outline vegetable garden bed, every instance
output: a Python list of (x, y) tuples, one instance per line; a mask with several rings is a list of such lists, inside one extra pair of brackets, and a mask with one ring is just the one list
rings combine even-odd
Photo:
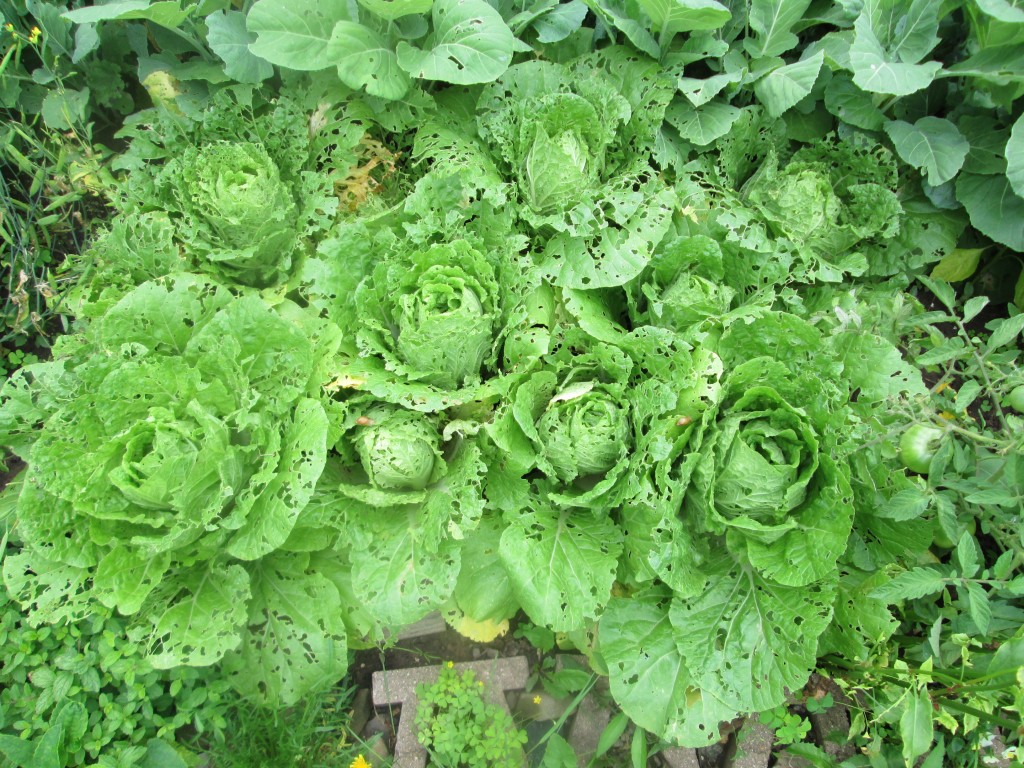
[[(0, 225), (9, 254), (37, 259), (17, 286), (34, 289), (35, 317), (9, 320), (11, 338), (46, 349), (43, 360), (10, 354), (0, 401), (0, 444), (24, 466), (0, 497), (4, 528), (0, 751), (13, 766), (141, 768), (259, 764), (366, 765), (372, 758), (345, 728), (354, 653), (395, 645), (403, 630), (436, 611), (456, 631), (483, 643), (513, 628), (534, 661), (528, 696), (558, 690), (578, 706), (600, 679), (611, 711), (593, 756), (585, 759), (555, 730), (545, 731), (543, 766), (650, 764), (735, 742), (734, 723), (763, 736), (759, 759), (822, 766), (954, 765), (1018, 761), (1024, 661), (1024, 429), (1020, 351), (1024, 301), (1024, 10), (1006, 1), (489, 0), (126, 0), (98, 3), (5, 2), (0, 106), (10, 123), (0, 148), (17, 172)], [(499, 741), (518, 764), (519, 738), (500, 717), (445, 678), (432, 716), (460, 724), (466, 706), (489, 723), (478, 761)], [(850, 707), (842, 754), (804, 739), (827, 707), (807, 686), (823, 674)], [(56, 264), (42, 245), (66, 234), (89, 229), (88, 247)], [(436, 759), (471, 738), (422, 724)], [(554, 647), (583, 655), (587, 670), (554, 670)]]

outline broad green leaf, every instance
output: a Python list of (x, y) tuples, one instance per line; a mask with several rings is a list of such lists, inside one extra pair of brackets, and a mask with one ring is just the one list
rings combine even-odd
[(705, 146), (726, 135), (743, 112), (739, 109), (721, 101), (712, 101), (697, 109), (675, 100), (666, 111), (666, 121), (676, 128), (682, 138), (699, 146)]
[(731, 12), (723, 5), (715, 0), (636, 0), (650, 18), (654, 29), (664, 36), (684, 32), (717, 29), (725, 24), (732, 16)]
[(224, 659), (224, 667), (241, 693), (250, 698), (275, 706), (290, 706), (300, 701), (305, 694), (342, 676), (347, 668), (346, 628), (342, 618), (344, 608), (337, 589), (327, 577), (308, 571), (309, 555), (276, 554), (263, 560), (254, 568), (252, 582), (253, 597), (249, 610), (248, 629), (238, 650)]
[(850, 50), (850, 64), (854, 73), (853, 80), (858, 86), (867, 91), (889, 95), (905, 96), (926, 88), (932, 81), (941, 68), (941, 63), (933, 61), (922, 64), (905, 63), (897, 60), (883, 49), (866, 16), (862, 15), (855, 24), (855, 38)]
[(94, 595), (108, 607), (115, 608), (123, 615), (130, 615), (139, 611), (151, 591), (159, 584), (170, 564), (170, 554), (165, 552), (155, 555), (145, 554), (122, 545), (115, 545), (98, 564), (93, 581)]
[(505, 72), (511, 61), (515, 38), (497, 11), (484, 0), (437, 0), (432, 7), (433, 31), (425, 43), (425, 49), (419, 49), (404, 41), (398, 43), (397, 54), (399, 66), (415, 78), (445, 81), (459, 85), (492, 82)]
[(780, 56), (795, 47), (800, 40), (791, 30), (800, 21), (810, 4), (810, 0), (752, 0), (747, 21), (752, 30), (756, 33), (756, 37), (747, 37), (744, 41), (744, 48), (753, 58), (760, 58)]
[(339, 76), (346, 85), (355, 89), (364, 88), (371, 95), (393, 100), (398, 99), (405, 95), (410, 84), (409, 75), (398, 66), (397, 56), (373, 30), (354, 22), (340, 21), (335, 25), (329, 45), (329, 54), (337, 65)]
[(338, 21), (350, 21), (349, 6), (347, 0), (258, 0), (250, 10), (246, 21), (248, 30), (258, 37), (249, 47), (252, 53), (276, 65), (300, 71), (314, 71), (333, 66), (329, 45), (334, 27)]
[(239, 645), (245, 624), (250, 592), (249, 576), (241, 565), (210, 562), (203, 567), (177, 571), (154, 591), (149, 606), (139, 616), (139, 622), (149, 623), (149, 660), (157, 669), (169, 669), (179, 666), (206, 666), (216, 662)]
[(784, 703), (788, 691), (795, 690), (805, 683), (815, 664), (818, 638), (831, 621), (838, 577), (835, 573), (822, 581), (799, 587), (786, 587), (764, 579), (749, 567), (736, 562), (725, 548), (704, 563), (710, 583), (704, 592), (692, 598), (674, 600), (670, 610), (671, 623), (675, 629), (678, 647), (694, 677), (702, 689), (742, 711), (762, 711)]
[(915, 693), (909, 695), (906, 701), (906, 708), (900, 720), (900, 734), (903, 744), (903, 755), (908, 764), (912, 764), (914, 760), (925, 753), (931, 745), (933, 737), (932, 702), (925, 688)]
[(447, 539), (436, 547), (426, 547), (424, 537), (439, 535), (437, 531), (424, 531), (424, 525), (437, 522), (422, 519), (421, 509), (413, 506), (386, 510), (372, 510), (377, 517), (371, 523), (367, 545), (352, 550), (352, 588), (360, 603), (382, 624), (389, 627), (403, 626), (419, 620), (433, 610), (440, 608), (452, 595), (461, 563), (460, 546)]
[(737, 83), (742, 80), (742, 75), (739, 71), (730, 73), (725, 73), (701, 79), (695, 78), (679, 78), (677, 86), (679, 91), (687, 98), (694, 107), (700, 107), (709, 102), (730, 84)]
[(537, 33), (538, 42), (548, 44), (560, 42), (580, 28), (588, 12), (587, 6), (579, 0), (571, 0), (567, 2), (561, 2), (532, 23), (532, 27)]
[(659, 45), (650, 32), (646, 23), (641, 23), (640, 16), (636, 11), (634, 6), (627, 5), (626, 0), (582, 0), (600, 21), (610, 28), (617, 29), (623, 33), (632, 45), (649, 56), (653, 59), (658, 59), (661, 54)]
[[(5, 734), (0, 734), (0, 751), (16, 768), (39, 768), (34, 761), (35, 744), (25, 739)], [(62, 767), (58, 763), (58, 768)]]
[(871, 592), (872, 597), (886, 600), (891, 603), (906, 599), (914, 599), (933, 594), (945, 588), (947, 580), (943, 574), (930, 567), (919, 567), (900, 574), (887, 583), (880, 586)]
[(1011, 187), (1018, 197), (1024, 198), (1024, 114), (1015, 123), (1012, 129), (1009, 141), (1007, 143), (1005, 151), (1007, 166), (1006, 174)]
[(985, 13), (1001, 21), (1013, 24), (1024, 24), (1024, 3), (1020, 0), (977, 0), (978, 7)]
[(66, 12), (62, 16), (70, 21), (81, 24), (94, 23), (105, 20), (126, 19), (147, 20), (164, 27), (174, 29), (178, 27), (189, 17), (194, 6), (190, 5), (183, 9), (177, 0), (164, 0), (160, 2), (149, 2), (149, 0), (118, 0), (112, 3), (89, 6)]
[(719, 740), (719, 723), (734, 718), (738, 711), (701, 689), (693, 678), (677, 646), (677, 633), (689, 630), (677, 630), (670, 621), (666, 595), (641, 593), (629, 598), (613, 598), (609, 603), (599, 625), (599, 640), (602, 654), (608, 667), (612, 694), (618, 706), (639, 726), (669, 741), (694, 747), (711, 745)]
[(587, 510), (541, 508), (521, 511), (511, 522), (501, 537), (500, 553), (515, 594), (526, 613), (534, 623), (562, 632), (582, 629), (588, 621), (596, 619), (610, 596), (618, 558), (622, 548), (622, 536), (609, 517), (596, 518)]
[(939, 44), (938, 31), (939, 25), (938, 16), (939, 6), (932, 0), (912, 0), (909, 5), (899, 2), (895, 3), (895, 8), (884, 2), (877, 3), (874, 21), (884, 16), (885, 23), (893, 25), (888, 31), (887, 48), (903, 63), (916, 64)]
[(47, 127), (59, 131), (67, 131), (81, 126), (86, 118), (90, 93), (90, 88), (83, 88), (79, 90), (71, 89), (55, 89), (48, 91), (42, 102), (41, 115)]
[(965, 207), (975, 228), (992, 239), (1017, 251), (1024, 251), (1024, 199), (1015, 193), (1007, 177), (1001, 175), (991, 176), (962, 172), (956, 180), (956, 197)]
[(389, 21), (413, 14), (424, 14), (430, 11), (434, 0), (358, 0), (359, 4), (374, 14)]
[(753, 89), (771, 117), (778, 117), (794, 106), (811, 92), (820, 71), (824, 58), (824, 52), (820, 51), (808, 59), (784, 66), (774, 70), (755, 83)]
[[(966, 59), (946, 68), (952, 74), (979, 78), (985, 81), (1000, 85), (1024, 82), (1024, 47), (1018, 43), (996, 45), (984, 48)], [(978, 115), (973, 119), (991, 121), (991, 115)]]
[(146, 752), (138, 764), (138, 768), (187, 768), (187, 764), (174, 748), (162, 739), (152, 739), (146, 743)]
[(871, 94), (858, 87), (849, 77), (836, 73), (825, 89), (824, 98), (826, 106), (831, 113), (845, 122), (865, 130), (874, 131), (881, 128), (886, 119), (884, 113), (877, 107)]
[(82, 24), (96, 23), (100, 21), (117, 19), (128, 13), (145, 10), (150, 4), (150, 0), (116, 0), (109, 3), (89, 6), (65, 12), (62, 17), (75, 23)]
[(225, 62), (225, 74), (241, 83), (258, 83), (271, 77), (274, 71), (271, 63), (253, 54), (248, 46), (256, 40), (256, 36), (246, 28), (245, 14), (238, 11), (217, 11), (206, 17), (208, 32), (207, 40), (211, 50)]
[(514, 595), (511, 580), (499, 554), (499, 546), (503, 525), (500, 519), (484, 518), (473, 534), (466, 539), (462, 553), (462, 565), (454, 592), (454, 597), (459, 609), (467, 616), (477, 621), (491, 620), (498, 621), (512, 617), (520, 607)]
[(937, 187), (955, 177), (961, 168), (971, 146), (953, 123), (943, 118), (926, 116), (912, 124), (899, 120), (890, 121), (885, 126), (885, 131), (892, 140), (897, 153), (905, 162), (927, 174), (928, 183)]
[(930, 276), (935, 279), (943, 280), (947, 282), (957, 282), (968, 279), (976, 272), (981, 254), (987, 249), (980, 248), (976, 249), (955, 249), (936, 264)]

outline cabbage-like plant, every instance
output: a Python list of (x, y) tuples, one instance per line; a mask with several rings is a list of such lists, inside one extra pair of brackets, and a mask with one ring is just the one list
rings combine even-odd
[(186, 150), (182, 157), (171, 164), (177, 177), (176, 196), (185, 218), (180, 227), (184, 239), (195, 256), (208, 262), (210, 270), (241, 284), (263, 287), (282, 281), (291, 269), (298, 242), (297, 206), (289, 186), (282, 180), (279, 168), (263, 147), (252, 142), (217, 142)]
[(655, 325), (669, 328), (689, 338), (701, 332), (707, 332), (709, 327), (729, 312), (736, 293), (725, 281), (725, 271), (721, 247), (715, 240), (703, 235), (682, 236), (659, 248), (646, 269), (628, 285), (630, 317), (636, 325)]
[(334, 525), (341, 530), (340, 549), (351, 563), (351, 591), (372, 615), (375, 625), (388, 628), (414, 622), (449, 601), (458, 577), (463, 539), (473, 533), (484, 510), (482, 479), (485, 471), (481, 453), (474, 440), (457, 432), (458, 424), (446, 424), (441, 416), (424, 413), (381, 402), (370, 395), (355, 395), (344, 401), (340, 436), (334, 447), (337, 455), (328, 460), (333, 486), (325, 489), (333, 496)]
[(361, 285), (355, 296), (362, 325), (357, 332), (359, 346), (364, 354), (379, 356), (387, 367), (410, 381), (421, 381), (440, 389), (453, 390), (481, 382), (484, 363), (493, 361), (496, 332), (500, 323), (499, 289), (493, 264), (464, 241), (457, 241), (383, 261)]
[(896, 194), (898, 181), (894, 157), (882, 147), (864, 148), (848, 142), (824, 141), (818, 145), (802, 147), (784, 165), (773, 150), (758, 170), (744, 186), (742, 192), (744, 200), (761, 213), (774, 235), (788, 240), (798, 249), (809, 249), (824, 261), (856, 274), (862, 273), (868, 268), (874, 249), (899, 234), (905, 212)]
[(649, 161), (666, 107), (672, 96), (672, 82), (656, 67), (640, 62), (620, 49), (612, 48), (565, 65), (533, 60), (513, 66), (494, 83), (485, 87), (478, 102), (477, 120), (479, 134), (497, 160), (498, 169), (520, 192), (519, 216), (533, 235), (542, 267), (557, 284), (573, 288), (593, 288), (619, 285), (636, 276), (670, 224), (676, 196), (658, 178)]
[[(318, 603), (342, 610), (338, 590), (323, 577), (295, 578), (304, 569), (294, 556), (282, 554), (296, 521), (312, 497), (327, 458), (328, 416), (319, 395), (319, 367), (338, 345), (328, 329), (286, 301), (274, 309), (253, 294), (239, 298), (209, 279), (183, 275), (143, 284), (115, 304), (82, 335), (67, 337), (51, 362), (39, 364), (5, 385), (0, 403), (0, 431), (9, 435), (18, 424), (39, 424), (35, 439), (14, 441), (28, 465), (17, 509), (23, 551), (4, 562), (4, 580), (34, 623), (86, 615), (95, 600), (131, 618), (134, 627), (148, 638), (148, 657), (157, 668), (210, 665), (235, 652), (253, 654), (243, 686), (275, 699), (293, 700), (320, 680), (311, 670), (344, 669), (345, 629), (339, 621), (296, 614), (295, 605)], [(286, 615), (306, 637), (304, 654), (260, 645), (259, 632)], [(60, 381), (57, 391), (39, 388)]]

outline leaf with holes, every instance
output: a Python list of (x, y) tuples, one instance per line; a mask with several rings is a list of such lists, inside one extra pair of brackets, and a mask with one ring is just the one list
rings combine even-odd
[(539, 506), (535, 509), (525, 510), (514, 516), (501, 538), (500, 553), (516, 596), (526, 613), (534, 623), (562, 632), (577, 631), (597, 617), (610, 596), (618, 558), (622, 548), (622, 535), (608, 517), (596, 518), (586, 510), (556, 509)]
[(700, 687), (691, 672), (678, 647), (679, 631), (670, 620), (668, 604), (669, 595), (662, 590), (650, 590), (625, 598), (613, 598), (609, 603), (599, 625), (599, 641), (602, 655), (607, 665), (612, 694), (617, 704), (636, 724), (670, 742), (696, 747), (708, 746), (720, 740), (719, 723), (728, 721), (740, 714), (737, 709)]
[(241, 647), (224, 659), (224, 668), (236, 688), (245, 696), (268, 705), (289, 706), (301, 700), (304, 695), (328, 679), (336, 679), (344, 674), (347, 668), (346, 628), (342, 618), (344, 607), (335, 585), (323, 575), (308, 572), (309, 554), (276, 554), (261, 561), (252, 572), (252, 600), (249, 607), (248, 631), (244, 633)]
[(490, 82), (498, 78), (508, 67), (511, 61), (515, 38), (498, 12), (483, 0), (438, 0), (432, 7), (433, 32), (426, 41), (423, 50), (403, 41), (397, 47), (397, 58), (399, 66), (414, 77), (429, 80), (440, 80), (460, 85)]
[(358, 23), (340, 20), (335, 26), (329, 44), (329, 54), (337, 65), (339, 76), (346, 85), (356, 89), (365, 87), (368, 94), (388, 99), (400, 99), (407, 91), (411, 82), (408, 74), (399, 67), (396, 55), (374, 31)]
[(763, 711), (784, 703), (788, 691), (799, 690), (805, 683), (816, 662), (817, 640), (831, 622), (838, 577), (835, 572), (823, 580), (799, 587), (787, 587), (765, 579), (736, 561), (728, 551), (720, 551), (705, 564), (709, 580), (708, 590), (692, 598), (678, 598), (671, 604), (670, 617), (685, 664), (702, 690), (742, 711)]

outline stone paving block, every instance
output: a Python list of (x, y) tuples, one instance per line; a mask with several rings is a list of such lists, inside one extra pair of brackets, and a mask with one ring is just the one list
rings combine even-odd
[(846, 760), (857, 752), (853, 745), (840, 743), (848, 734), (850, 726), (849, 706), (852, 702), (835, 683), (817, 675), (815, 681), (832, 695), (835, 705), (823, 712), (809, 715), (815, 740), (819, 743), (827, 754), (838, 761)]
[[(418, 699), (416, 693), (417, 684), (436, 682), (442, 666), (433, 666), (380, 671), (373, 674), (372, 681), (373, 699), (376, 706), (400, 705), (403, 709), (399, 718), (395, 745), (394, 768), (425, 768), (427, 754), (417, 740), (414, 730), (414, 720)], [(505, 692), (524, 689), (528, 675), (528, 663), (525, 657), (509, 658), (476, 662), (456, 663), (453, 668), (459, 673), (472, 669), (478, 681), (482, 681), (492, 703), (508, 710)]]
[(568, 739), (576, 754), (580, 764), (585, 764), (595, 755), (601, 735), (609, 723), (612, 715), (608, 708), (602, 705), (594, 695), (590, 694), (583, 699), (576, 711)]
[(725, 765), (734, 768), (767, 768), (774, 743), (774, 732), (758, 720), (749, 717), (744, 723), (736, 735), (736, 750), (731, 761), (727, 760)]
[(700, 768), (697, 751), (696, 749), (684, 747), (673, 747), (658, 753), (668, 768)]

